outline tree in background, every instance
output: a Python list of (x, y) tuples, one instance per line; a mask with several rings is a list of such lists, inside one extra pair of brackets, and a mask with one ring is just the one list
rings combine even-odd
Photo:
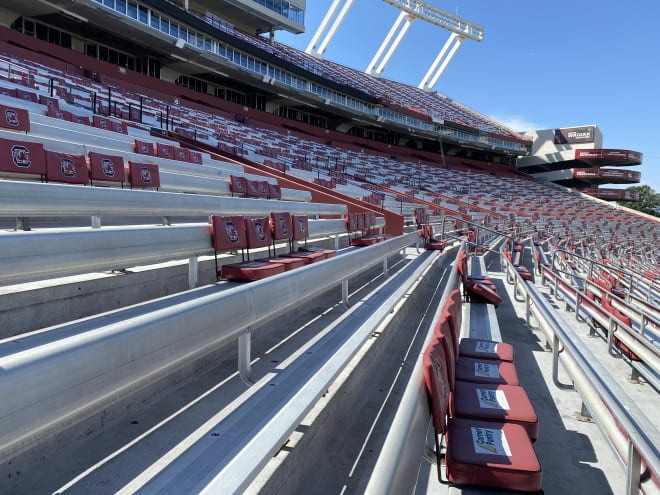
[(637, 191), (639, 194), (639, 201), (621, 201), (620, 204), (625, 207), (633, 209), (653, 216), (660, 217), (660, 194), (647, 185), (641, 185), (639, 186), (633, 186), (626, 189), (630, 191)]

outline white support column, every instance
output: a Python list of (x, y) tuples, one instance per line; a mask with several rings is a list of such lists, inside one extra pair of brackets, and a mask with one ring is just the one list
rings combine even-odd
[[(327, 12), (305, 51), (309, 54), (322, 58), (325, 51), (329, 43), (344, 19), (349, 10), (352, 5), (354, 0), (334, 0)], [(325, 37), (319, 46), (318, 41), (326, 30), (328, 24), (334, 15), (341, 2), (345, 2), (339, 13), (332, 24), (330, 28), (325, 35)]]
[(428, 70), (418, 87), (421, 89), (425, 89), (429, 90), (433, 88), (460, 46), (464, 38), (453, 32), (452, 32), (440, 51), (433, 63)]
[[(397, 18), (367, 68), (366, 72), (373, 75), (379, 76), (383, 72), (386, 65), (393, 54), (398, 47), (401, 41), (414, 20), (410, 15), (402, 11)], [(382, 57), (383, 53), (388, 46), (390, 47), (384, 57)], [(395, 40), (391, 43), (392, 39), (398, 30), (398, 34)], [(380, 62), (377, 68), (375, 66)]]

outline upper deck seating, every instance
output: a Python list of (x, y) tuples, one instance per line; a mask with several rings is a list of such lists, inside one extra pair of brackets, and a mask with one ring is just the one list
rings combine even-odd
[[(487, 421), (470, 418), (450, 417), (450, 402), (451, 380), (447, 375), (445, 347), (441, 339), (434, 339), (424, 351), (423, 360), (425, 382), (430, 399), (433, 423), (436, 434), (444, 435), (445, 467), (445, 478), (450, 483), (458, 485), (476, 485), (499, 489), (517, 490), (527, 492), (539, 492), (541, 488), (542, 471), (527, 430), (518, 423), (503, 421)], [(441, 466), (438, 462), (438, 478), (443, 479)]]

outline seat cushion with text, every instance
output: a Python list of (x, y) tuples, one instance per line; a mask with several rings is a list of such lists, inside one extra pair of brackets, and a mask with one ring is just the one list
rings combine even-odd
[(512, 362), (514, 359), (514, 349), (511, 344), (500, 342), (475, 338), (464, 338), (460, 340), (458, 355), (461, 357), (470, 357), (474, 358), (507, 361)]
[(542, 480), (542, 469), (527, 432), (524, 427), (514, 423), (479, 421), (468, 419), (455, 418), (448, 422), (446, 436), (446, 475), (449, 482), (458, 485), (472, 485), (527, 492), (537, 492), (541, 490)]
[(46, 177), (49, 182), (61, 182), (65, 183), (86, 185), (89, 181), (89, 175), (86, 162), (83, 155), (69, 154), (51, 151), (46, 151)]
[(475, 485), (503, 489), (526, 491), (537, 491), (541, 490), (542, 471), (527, 430), (519, 424), (495, 421), (486, 421), (464, 418), (448, 418), (450, 410), (450, 394), (444, 350), (441, 339), (433, 339), (426, 348), (423, 354), (423, 366), (424, 378), (429, 397), (433, 423), (436, 434), (445, 434), (445, 475), (448, 481), (457, 485)]
[(46, 169), (45, 152), (42, 144), (18, 140), (4, 139), (0, 138), (0, 172), (7, 173), (33, 174), (42, 176), (46, 176)]
[(122, 183), (125, 181), (125, 171), (123, 159), (121, 156), (110, 155), (108, 154), (93, 152), (88, 152), (90, 167), (90, 179), (93, 181), (106, 181)]
[(524, 388), (520, 386), (508, 385), (492, 385), (457, 381), (453, 390), (450, 411), (451, 416), (457, 418), (469, 418), (487, 421), (504, 421), (519, 424), (525, 428), (531, 440), (537, 439), (538, 429), (538, 418), (534, 408)]
[(173, 145), (165, 144), (157, 141), (156, 146), (156, 156), (163, 158), (170, 159), (177, 159), (175, 153), (175, 148)]
[(455, 365), (455, 382), (462, 381), (474, 383), (495, 384), (519, 385), (519, 382), (516, 369), (513, 363), (505, 361), (490, 360), (484, 359), (477, 359), (466, 357), (459, 357)]

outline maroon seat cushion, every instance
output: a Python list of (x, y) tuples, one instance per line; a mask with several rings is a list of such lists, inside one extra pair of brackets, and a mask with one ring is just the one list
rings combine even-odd
[(520, 425), (525, 428), (531, 440), (537, 439), (538, 429), (538, 418), (534, 408), (524, 388), (519, 386), (507, 385), (491, 385), (457, 381), (452, 396), (450, 414), (456, 418), (468, 418), (485, 421), (512, 422)]
[(457, 360), (455, 367), (455, 381), (463, 381), (475, 383), (519, 385), (516, 369), (514, 365), (510, 362), (462, 357)]
[(274, 257), (268, 259), (269, 262), (279, 263), (284, 265), (285, 271), (287, 271), (302, 267), (307, 264), (305, 259), (300, 258), (281, 256)]
[(514, 359), (514, 350), (512, 345), (507, 343), (471, 338), (464, 338), (460, 340), (459, 349), (459, 356), (469, 357), (483, 359), (492, 359), (512, 362)]
[(285, 272), (285, 266), (280, 263), (275, 263), (263, 260), (257, 260), (223, 265), (220, 270), (220, 276), (225, 279), (232, 280), (253, 281), (260, 280), (267, 277)]
[(446, 476), (450, 482), (459, 485), (475, 485), (495, 488), (533, 492), (540, 491), (542, 482), (542, 472), (540, 464), (526, 430), (518, 424), (510, 423), (486, 422), (463, 419), (453, 419), (448, 422), (446, 460)]
[(298, 248), (298, 252), (306, 253), (307, 252), (319, 253), (323, 253), (326, 259), (333, 258), (336, 254), (336, 250), (326, 249), (321, 247), (307, 246), (302, 246)]
[(470, 283), (468, 286), (468, 293), (472, 296), (477, 296), (477, 297), (495, 305), (497, 307), (502, 301), (501, 297), (494, 291), (495, 285), (492, 286), (479, 283)]
[(361, 237), (354, 238), (350, 240), (350, 245), (360, 247), (365, 246), (369, 246), (375, 244), (379, 242), (379, 238), (376, 236), (363, 236)]

